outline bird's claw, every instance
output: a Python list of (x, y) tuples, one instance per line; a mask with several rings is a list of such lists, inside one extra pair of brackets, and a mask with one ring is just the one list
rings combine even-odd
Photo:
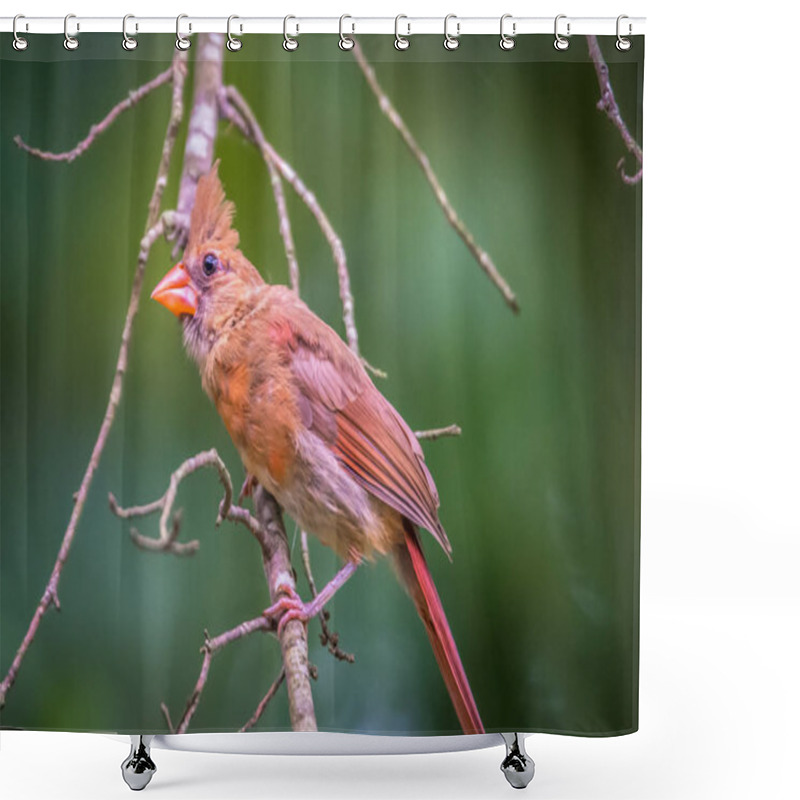
[(263, 611), (263, 616), (277, 619), (277, 635), (281, 636), (286, 625), (290, 621), (296, 619), (306, 624), (311, 616), (309, 608), (302, 600), (294, 588), (282, 584), (278, 589), (279, 599), (272, 605)]

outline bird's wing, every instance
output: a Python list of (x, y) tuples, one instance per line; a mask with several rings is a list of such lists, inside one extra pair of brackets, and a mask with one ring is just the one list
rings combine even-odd
[(434, 482), (426, 466), (419, 442), (400, 415), (374, 386), (359, 361), (334, 331), (298, 300), (293, 305), (292, 315), (273, 316), (270, 332), (273, 342), (286, 347), (299, 394), (298, 403), (303, 424), (327, 444), (342, 465), (362, 487), (413, 522), (431, 532), (449, 555), (451, 547), (438, 517), (439, 498)]

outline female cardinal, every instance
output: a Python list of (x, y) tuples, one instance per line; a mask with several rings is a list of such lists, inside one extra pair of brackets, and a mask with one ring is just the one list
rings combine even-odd
[[(334, 550), (346, 563), (339, 575), (343, 583), (362, 559), (391, 553), (400, 578), (414, 602), (424, 624), (464, 733), (483, 733), (483, 726), (440, 600), (424, 557), (416, 526), (427, 529), (449, 555), (452, 549), (437, 514), (439, 498), (416, 437), (395, 409), (374, 386), (357, 356), (289, 287), (268, 284), (238, 248), (239, 234), (232, 226), (233, 204), (226, 200), (217, 172), (218, 163), (199, 181), (184, 258), (159, 282), (151, 296), (181, 319), (185, 347), (198, 364), (204, 390), (213, 401), (243, 461), (247, 474), (269, 491), (298, 523)], [(283, 601), (284, 616), (306, 620), (311, 612), (296, 596)]]

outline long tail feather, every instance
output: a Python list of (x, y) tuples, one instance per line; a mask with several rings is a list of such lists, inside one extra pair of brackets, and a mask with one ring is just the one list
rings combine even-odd
[(433, 650), (463, 731), (469, 734), (484, 733), (484, 728), (464, 669), (438, 594), (424, 556), (416, 529), (407, 519), (404, 525), (405, 543), (397, 547), (394, 554), (400, 576), (408, 591), (426, 628)]

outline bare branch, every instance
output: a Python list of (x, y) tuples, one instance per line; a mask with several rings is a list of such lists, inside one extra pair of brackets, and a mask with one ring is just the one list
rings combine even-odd
[(643, 172), (643, 154), (641, 148), (630, 133), (621, 115), (610, 81), (608, 67), (604, 59), (596, 36), (590, 35), (586, 37), (590, 55), (593, 60), (601, 94), (601, 98), (597, 104), (597, 108), (605, 112), (620, 134), (627, 149), (635, 158), (639, 166), (638, 171), (632, 176), (627, 174), (624, 169), (624, 157), (617, 163), (617, 167), (624, 182), (630, 185), (637, 183), (641, 180)]
[[(351, 663), (355, 662), (355, 655), (339, 648), (339, 633), (330, 631), (328, 624), (331, 614), (324, 608), (319, 615), (319, 619), (321, 627), (320, 640), (321, 644), (327, 647), (328, 651), (337, 659)], [(301, 545), (302, 561), (307, 581), (313, 598), (317, 597), (318, 593), (311, 567), (308, 543), (308, 536), (305, 530), (301, 530)]]
[(451, 425), (443, 428), (433, 429), (415, 432), (415, 436), (420, 440), (435, 440), (442, 437), (453, 436), (460, 436), (463, 430), (456, 424)]
[(271, 150), (268, 146), (263, 131), (250, 107), (238, 92), (233, 88), (236, 98), (236, 106), (228, 96), (229, 87), (224, 87), (219, 94), (219, 99), (221, 115), (232, 122), (248, 138), (258, 147), (268, 168), (279, 220), (279, 230), (284, 243), (284, 247), (287, 260), (291, 288), (299, 294), (299, 269), (289, 216), (285, 198), (281, 176)]
[(428, 158), (378, 82), (374, 70), (365, 57), (357, 40), (352, 51), (357, 62), (379, 104), (381, 110), (400, 134), (403, 140), (422, 170), (447, 220), (463, 241), (481, 268), (501, 293), (506, 303), (515, 313), (519, 313), (519, 305), (514, 293), (495, 265), (489, 254), (478, 245), (471, 233), (455, 211), (431, 166)]
[(177, 132), (183, 113), (182, 95), (185, 73), (186, 52), (177, 51), (172, 62), (173, 83), (172, 106), (144, 233), (141, 242), (113, 380), (104, 417), (80, 486), (74, 497), (72, 513), (52, 572), (24, 638), (0, 687), (0, 709), (4, 705), (7, 694), (16, 679), (21, 663), (37, 632), (43, 616), (51, 604), (59, 606), (57, 590), (63, 567), (68, 557), (94, 474), (98, 466), (122, 396), (123, 381), (128, 362), (128, 352), (133, 323), (138, 310), (145, 269), (153, 243), (163, 233), (163, 223), (160, 217), (160, 204)]
[(174, 71), (174, 65), (140, 87), (129, 92), (128, 97), (114, 106), (102, 121), (92, 126), (87, 136), (69, 151), (54, 153), (35, 148), (25, 143), (20, 135), (14, 136), (14, 142), (22, 149), (31, 155), (47, 161), (65, 161), (70, 163), (83, 154), (93, 143), (96, 138), (107, 130), (120, 114), (131, 108), (153, 91), (173, 79)]
[(292, 187), (314, 216), (329, 244), (336, 265), (347, 341), (352, 351), (359, 355), (358, 335), (354, 315), (354, 302), (350, 286), (350, 280), (344, 248), (341, 240), (312, 192), (308, 189), (292, 167), (282, 158), (268, 141), (262, 137), (261, 142), (257, 142), (254, 133), (246, 122), (245, 117), (254, 118), (253, 112), (235, 86), (226, 86), (224, 92), (230, 105), (240, 113), (230, 115), (229, 120), (242, 130), (243, 134), (259, 146), (266, 159), (274, 163), (283, 177)]
[(260, 702), (251, 718), (240, 728), (240, 732), (244, 732), (256, 725), (263, 713), (269, 703), (275, 695), (283, 682), (285, 678), (285, 669), (282, 667), (277, 677), (263, 698)]
[(159, 535), (157, 539), (140, 535), (135, 528), (131, 528), (130, 535), (135, 544), (143, 549), (168, 552), (178, 555), (189, 555), (195, 553), (200, 544), (196, 539), (186, 543), (176, 542), (180, 529), (180, 511), (172, 514), (179, 486), (183, 479), (200, 469), (211, 466), (217, 471), (224, 490), (224, 496), (220, 506), (217, 523), (228, 516), (232, 503), (233, 488), (229, 472), (215, 449), (210, 449), (186, 460), (172, 473), (167, 490), (161, 498), (146, 505), (121, 508), (113, 494), (109, 493), (109, 504), (113, 513), (124, 520), (148, 515), (160, 510)]
[(166, 704), (162, 701), (160, 705), (160, 708), (165, 719), (170, 734), (174, 734), (175, 730), (174, 726), (172, 722), (169, 710)]
[(175, 732), (179, 734), (185, 733), (197, 707), (201, 695), (206, 683), (211, 662), (214, 654), (227, 645), (256, 631), (269, 632), (274, 632), (276, 628), (276, 622), (271, 618), (262, 615), (244, 622), (210, 640), (206, 632), (206, 640), (201, 650), (203, 654), (203, 660), (197, 681)]
[[(161, 512), (158, 538), (143, 537), (133, 529), (130, 534), (137, 545), (153, 550), (181, 554), (195, 551), (199, 545), (196, 540), (183, 544), (176, 541), (180, 526), (178, 513), (171, 513), (181, 480), (202, 468), (211, 467), (216, 470), (224, 491), (216, 522), (227, 520), (244, 525), (254, 535), (260, 546), (271, 598), (276, 604), (257, 618), (245, 622), (205, 643), (201, 672), (175, 732), (185, 732), (195, 711), (207, 679), (211, 660), (215, 652), (230, 643), (257, 630), (277, 633), (280, 640), (289, 691), (291, 721), (294, 730), (317, 730), (310, 687), (305, 625), (295, 618), (279, 627), (278, 623), (286, 612), (277, 602), (285, 591), (297, 593), (281, 511), (274, 499), (259, 487), (257, 499), (258, 519), (245, 509), (232, 503), (233, 485), (227, 468), (215, 450), (211, 449), (186, 460), (172, 473), (167, 491), (156, 501), (144, 505), (121, 508), (112, 494), (108, 496), (111, 509), (122, 520)], [(309, 606), (309, 618), (321, 613), (339, 585), (334, 579)], [(162, 711), (171, 727), (168, 708), (162, 703)]]
[[(307, 634), (305, 625), (297, 619), (292, 619), (281, 628), (280, 641), (289, 698), (289, 709), (292, 729), (296, 731), (317, 731), (317, 726), (309, 675)], [(274, 498), (259, 485), (253, 494), (257, 515), (272, 553), (267, 559), (265, 547), (265, 570), (273, 604), (284, 589), (297, 592), (281, 510)]]
[(197, 36), (193, 78), (193, 95), (184, 154), (176, 215), (181, 224), (174, 239), (173, 256), (185, 247), (188, 236), (188, 222), (194, 203), (197, 185), (201, 176), (209, 172), (213, 161), (214, 144), (217, 136), (218, 120), (217, 95), (222, 82), (223, 35), (218, 33), (204, 33)]

